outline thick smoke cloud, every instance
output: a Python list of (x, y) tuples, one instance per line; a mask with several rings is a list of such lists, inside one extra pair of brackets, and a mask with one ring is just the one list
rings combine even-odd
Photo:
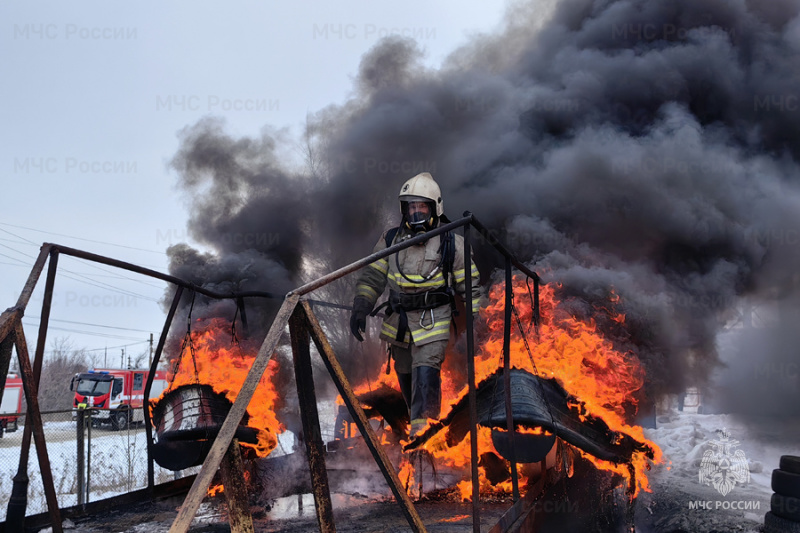
[[(304, 260), (338, 267), (367, 253), (396, 211), (396, 194), (401, 182), (420, 171), (431, 171), (444, 190), (446, 211), (452, 219), (468, 208), (550, 281), (562, 283), (560, 294), (575, 314), (590, 314), (614, 292), (622, 298), (615, 310), (625, 313), (628, 326), (624, 332), (608, 330), (621, 348), (635, 351), (646, 367), (652, 393), (678, 392), (688, 385), (705, 384), (718, 362), (717, 332), (738, 320), (743, 298), (769, 302), (779, 294), (797, 292), (796, 264), (800, 258), (800, 22), (798, 2), (785, 0), (764, 5), (753, 2), (639, 0), (617, 1), (563, 0), (553, 4), (530, 2), (511, 7), (505, 32), (480, 38), (458, 50), (437, 70), (425, 66), (420, 48), (410, 40), (389, 37), (364, 55), (351, 101), (321, 110), (312, 117), (306, 135), (310, 171), (298, 176), (279, 163), (279, 137), (267, 133), (259, 140), (230, 138), (218, 122), (206, 120), (187, 130), (174, 164), (193, 205), (192, 235), (225, 257), (249, 258), (271, 290), (300, 280)], [(229, 236), (255, 231), (281, 235), (276, 243), (252, 247)], [(494, 259), (483, 246), (478, 260), (488, 280)], [(773, 343), (760, 357), (783, 357), (785, 348)]]

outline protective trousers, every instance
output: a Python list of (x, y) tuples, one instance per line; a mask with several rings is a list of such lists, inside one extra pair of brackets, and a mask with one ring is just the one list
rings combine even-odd
[(441, 404), (441, 384), (440, 369), (444, 358), (447, 341), (436, 341), (420, 346), (413, 344), (407, 348), (391, 346), (392, 357), (395, 361), (395, 368), (402, 393), (410, 411), (411, 429), (410, 436), (414, 436), (426, 425), (429, 418), (438, 419), (440, 414)]

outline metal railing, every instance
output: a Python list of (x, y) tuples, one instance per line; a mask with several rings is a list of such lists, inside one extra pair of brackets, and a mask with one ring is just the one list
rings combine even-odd
[[(504, 332), (504, 370), (508, 381), (510, 324), (511, 268), (515, 267), (534, 281), (534, 320), (538, 325), (540, 277), (520, 261), (468, 211), (463, 217), (359, 260), (289, 292), (270, 327), (237, 397), (210, 450), (170, 530), (176, 532), (186, 532), (227, 449), (287, 325), (290, 329), (297, 385), (313, 488), (321, 531), (334, 531), (333, 520), (308, 347), (312, 338), (348, 409), (414, 531), (426, 530), (366, 418), (335, 355), (310, 306), (309, 293), (378, 260), (457, 228), (464, 227), (464, 262), (467, 273), (471, 271), (471, 228), (481, 234), (491, 246), (505, 257), (506, 322)], [(6, 525), (13, 527), (24, 520), (28, 452), (32, 435), (35, 441), (46, 501), (54, 532), (61, 533), (59, 506), (37, 398), (37, 387), (49, 319), (58, 254), (62, 253), (163, 280), (177, 286), (160, 338), (145, 389), (145, 398), (149, 397), (153, 376), (183, 292), (188, 289), (212, 298), (236, 300), (246, 324), (242, 300), (247, 297), (281, 298), (273, 293), (255, 291), (225, 294), (213, 292), (181, 279), (129, 263), (58, 245), (45, 243), (42, 248), (16, 305), (0, 315), (0, 381), (7, 370), (12, 347), (16, 345), (31, 423), (25, 424), (20, 450), (20, 464), (10, 499)], [(467, 304), (467, 356), (469, 392), (474, 531), (480, 532), (476, 404), (472, 307)], [(49, 255), (50, 259), (35, 358), (32, 366), (20, 321)], [(155, 473), (149, 447), (153, 443), (149, 409), (144, 410), (148, 458), (147, 487), (153, 488)], [(516, 470), (512, 465), (514, 500), (519, 500)], [(510, 388), (507, 383), (506, 413), (510, 416)], [(471, 275), (465, 277), (466, 294), (471, 294)], [(508, 420), (513, 447), (514, 421)]]

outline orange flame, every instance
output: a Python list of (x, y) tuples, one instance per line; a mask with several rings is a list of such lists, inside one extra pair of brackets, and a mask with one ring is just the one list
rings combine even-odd
[[(201, 329), (195, 329), (191, 334), (191, 342), (194, 353), (187, 346), (182, 352), (179, 359), (168, 372), (169, 387), (164, 394), (184, 385), (195, 384), (203, 384), (210, 385), (214, 391), (225, 396), (229, 401), (234, 402), (242, 386), (256, 355), (255, 351), (249, 351), (242, 346), (231, 342), (229, 323), (219, 317), (206, 322)], [(286, 429), (277, 419), (275, 412), (277, 393), (272, 380), (278, 369), (278, 362), (272, 358), (249, 404), (247, 411), (249, 416), (248, 425), (258, 429), (258, 440), (257, 444), (240, 443), (254, 450), (259, 457), (266, 457), (277, 445), (277, 435)]]
[[(593, 320), (581, 321), (560, 309), (552, 286), (543, 286), (540, 291), (541, 321), (538, 338), (532, 326), (526, 333), (530, 355), (514, 321), (510, 347), (510, 363), (512, 368), (527, 370), (544, 378), (555, 378), (566, 390), (584, 403), (582, 417), (589, 414), (603, 419), (612, 431), (624, 433), (652, 448), (655, 454), (654, 461), (661, 462), (661, 451), (655, 444), (645, 438), (642, 427), (625, 424), (623, 404), (636, 404), (634, 399), (644, 383), (644, 371), (635, 354), (616, 351), (611, 342), (600, 334)], [(477, 347), (475, 361), (476, 383), (481, 382), (503, 366), (504, 289), (501, 284), (490, 291), (490, 305), (481, 312), (489, 328), (488, 339)], [(454, 466), (470, 464), (469, 437), (449, 449), (444, 442), (444, 432), (440, 432), (425, 445), (438, 458)], [(515, 278), (513, 289), (515, 306), (524, 327), (532, 323), (532, 306), (526, 283)], [(462, 382), (456, 383), (457, 376), (445, 374), (443, 378), (443, 405), (454, 404), (468, 391)], [(636, 494), (641, 490), (650, 491), (646, 473), (649, 468), (648, 458), (637, 452), (632, 461), (635, 468)], [(626, 465), (616, 465), (582, 454), (600, 469), (614, 471), (629, 480), (630, 474)], [(488, 428), (479, 428), (478, 448), (480, 453), (494, 450)], [(610, 309), (601, 309), (615, 322), (624, 326), (625, 315)], [(467, 481), (465, 486), (460, 487), (463, 499), (471, 499), (471, 484)], [(612, 308), (619, 304), (620, 297), (613, 292), (609, 301)], [(488, 484), (481, 468), (481, 493), (485, 490), (484, 483)]]
[[(398, 379), (394, 370), (393, 366), (389, 365), (389, 373), (386, 372), (386, 367), (387, 363), (384, 363), (378, 376), (375, 381), (369, 380), (353, 388), (353, 392), (356, 397), (379, 388), (384, 385), (399, 391)], [(341, 395), (338, 395), (336, 399), (336, 404), (340, 406), (346, 405)]]

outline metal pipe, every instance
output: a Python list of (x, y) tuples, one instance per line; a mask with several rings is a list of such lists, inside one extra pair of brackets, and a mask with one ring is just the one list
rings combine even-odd
[(220, 464), (223, 456), (231, 442), (259, 383), (279, 342), (291, 315), (299, 300), (299, 296), (289, 294), (283, 303), (276, 316), (242, 385), (238, 395), (225, 420), (179, 512), (169, 531), (171, 533), (186, 533), (199, 507), (206, 494), (208, 487)]
[(464, 217), (471, 217), (471, 222), (475, 229), (485, 237), (491, 245), (507, 258), (511, 260), (512, 264), (518, 269), (528, 276), (536, 280), (540, 279), (537, 273), (532, 270), (517, 259), (515, 255), (509, 250), (482, 224), (473, 216), (471, 212), (465, 210)]
[(63, 254), (72, 256), (100, 263), (156, 278), (186, 288), (191, 289), (200, 294), (218, 299), (225, 299), (241, 297), (262, 297), (267, 298), (282, 299), (284, 295), (279, 295), (263, 291), (247, 291), (241, 292), (219, 293), (211, 291), (171, 275), (166, 274), (126, 262), (68, 247), (56, 244), (49, 243), (45, 245), (57, 248)]
[(37, 258), (15, 306), (4, 311), (0, 317), (0, 341), (6, 338), (16, 327), (16, 322), (22, 318), (33, 291), (44, 267), (45, 262), (50, 252), (50, 245), (44, 243)]
[[(43, 246), (39, 258), (18, 301), (18, 308), (21, 316), (28, 302), (34, 286), (43, 268), (43, 264), (39, 267), (40, 262), (46, 250), (50, 257), (41, 314), (39, 331), (32, 371), (34, 390), (38, 390), (47, 331), (52, 304), (52, 299), (58, 260), (58, 251), (48, 246)], [(28, 416), (23, 431), (18, 468), (13, 480), (12, 495), (8, 502), (6, 523), (22, 526), (27, 506), (27, 492), (29, 479), (27, 474), (28, 460), (34, 426), (31, 421)], [(26, 342), (17, 338), (17, 350), (20, 361), (20, 370), (22, 374), (22, 363), (19, 342)], [(30, 414), (32, 404), (28, 402), (28, 413)], [(21, 321), (15, 326), (21, 330)], [(36, 406), (38, 410), (38, 393)]]
[[(52, 528), (55, 533), (63, 533), (59, 507), (55, 490), (51, 467), (47, 450), (38, 399), (38, 385), (31, 364), (22, 324), (18, 322), (16, 328), (16, 343), (21, 372), (23, 379), (23, 387), (28, 405), (26, 421), (26, 428), (31, 424), (39, 463), (39, 467), (49, 512), (53, 523)], [(24, 510), (23, 506), (21, 520), (24, 525)], [(9, 525), (8, 515), (5, 524)], [(27, 474), (25, 469), (25, 478)]]
[(85, 505), (85, 429), (85, 409), (79, 409), (77, 414), (76, 427), (77, 481), (77, 505)]
[(325, 449), (321, 436), (310, 354), (310, 344), (309, 327), (302, 307), (297, 306), (289, 322), (295, 376), (305, 445), (306, 449), (319, 528), (321, 533), (332, 533), (336, 531), (332, 508), (329, 485), (325, 462)]
[(426, 241), (433, 237), (465, 225), (473, 219), (469, 216), (444, 225), (394, 245), (361, 259), (293, 290), (288, 294), (296, 294), (302, 296), (325, 285), (376, 261), (394, 254), (402, 250)]
[(510, 450), (509, 457), (511, 473), (513, 501), (518, 501), (520, 496), (519, 491), (519, 483), (518, 479), (515, 442), (515, 431), (511, 397), (510, 352), (510, 339), (513, 287), (511, 259), (507, 257), (505, 263), (505, 298), (504, 321), (503, 356), (505, 409), (506, 413), (506, 424), (510, 442)]
[(361, 433), (370, 451), (402, 510), (410, 526), (415, 533), (425, 533), (426, 529), (420, 517), (399, 479), (398, 475), (375, 434), (343, 370), (310, 305), (305, 300), (301, 302), (305, 311), (307, 320), (310, 326), (310, 332), (318, 351), (352, 418)]
[[(465, 224), (464, 231), (464, 252), (465, 284), (465, 295), (467, 295), (466, 314), (467, 367), (467, 375), (469, 391), (470, 440), (472, 490), (473, 524), (474, 533), (480, 533), (480, 493), (478, 469), (477, 430), (478, 423), (477, 408), (477, 399), (475, 379), (473, 321), (473, 315), (471, 302), (472, 286), (472, 278), (470, 274), (472, 267), (471, 255), (470, 226)], [(471, 221), (471, 214), (466, 218)]]
[(154, 461), (152, 455), (153, 433), (152, 422), (150, 414), (149, 401), (153, 380), (159, 364), (161, 355), (175, 314), (181, 298), (184, 287), (179, 285), (174, 296), (157, 345), (153, 360), (150, 367), (144, 391), (143, 411), (147, 442), (148, 464), (148, 489), (154, 486)]
[(91, 469), (92, 445), (91, 447), (92, 439), (92, 427), (93, 423), (92, 418), (96, 411), (92, 409), (85, 410), (88, 414), (87, 420), (88, 424), (86, 428), (87, 435), (86, 458), (86, 469), (85, 492), (85, 500), (86, 504), (90, 503), (91, 483)]
[(5, 386), (10, 365), (11, 356), (15, 339), (15, 336), (12, 329), (12, 332), (0, 341), (0, 399), (1, 401), (5, 391)]
[(27, 280), (19, 297), (15, 307), (19, 309), (24, 313), (40, 275), (44, 267), (45, 262), (48, 256), (51, 255), (51, 244), (44, 243), (40, 249), (40, 253), (35, 262), (31, 272)]

